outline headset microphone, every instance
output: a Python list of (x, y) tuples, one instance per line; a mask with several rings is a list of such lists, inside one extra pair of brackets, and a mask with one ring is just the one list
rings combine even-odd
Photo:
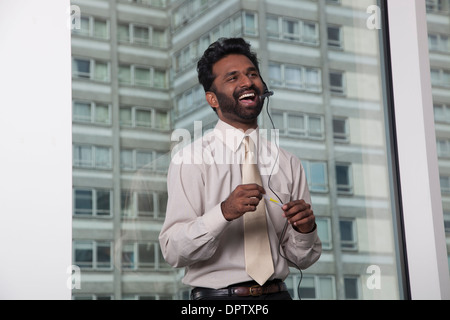
[(267, 91), (267, 92), (260, 96), (260, 98), (261, 100), (270, 96), (274, 95), (274, 92), (272, 91)]

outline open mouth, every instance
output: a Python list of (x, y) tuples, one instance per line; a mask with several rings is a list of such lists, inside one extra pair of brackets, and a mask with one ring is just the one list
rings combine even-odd
[(238, 99), (241, 104), (247, 106), (255, 106), (256, 104), (256, 94), (253, 92), (249, 92), (251, 93), (245, 93), (241, 95), (240, 95)]

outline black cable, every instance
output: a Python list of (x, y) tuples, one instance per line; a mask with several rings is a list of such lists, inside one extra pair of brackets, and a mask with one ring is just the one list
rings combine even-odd
[[(300, 279), (298, 283), (297, 290), (297, 292), (299, 300), (301, 300), (300, 289), (300, 285), (303, 278), (303, 274), (301, 268), (294, 262), (282, 254), (281, 249), (281, 244), (282, 240), (284, 237), (287, 230), (288, 225), (288, 221), (287, 218), (282, 232), (278, 240), (279, 244), (278, 245), (278, 254), (288, 262), (295, 266), (300, 272)], [(275, 163), (272, 169), (268, 179), (268, 187), (272, 193), (276, 196), (281, 204), (283, 204), (282, 200), (280, 198), (275, 191), (271, 188), (270, 183), (273, 172), (276, 164), (279, 158), (280, 148), (277, 142), (276, 141), (276, 137), (274, 143), (277, 148), (277, 154), (275, 159)], [(272, 125), (273, 130), (276, 130), (273, 120), (270, 114), (269, 109), (270, 98), (268, 96), (267, 98), (266, 111), (270, 121)]]

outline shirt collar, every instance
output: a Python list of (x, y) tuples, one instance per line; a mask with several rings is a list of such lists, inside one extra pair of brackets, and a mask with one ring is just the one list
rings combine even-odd
[(238, 150), (245, 136), (249, 136), (256, 145), (258, 145), (259, 128), (254, 129), (250, 129), (245, 132), (242, 130), (234, 127), (219, 119), (214, 130), (215, 136), (223, 142), (228, 148), (234, 152)]

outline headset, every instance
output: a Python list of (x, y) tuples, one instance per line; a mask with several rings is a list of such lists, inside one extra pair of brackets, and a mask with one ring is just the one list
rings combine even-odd
[[(297, 288), (297, 293), (300, 301), (301, 300), (300, 291), (300, 286), (303, 276), (301, 268), (295, 263), (286, 257), (281, 253), (281, 242), (284, 237), (287, 230), (288, 224), (287, 218), (284, 226), (283, 230), (278, 240), (278, 254), (288, 262), (295, 266), (300, 272), (300, 279)], [(260, 97), (264, 105), (264, 100), (262, 100), (267, 98), (266, 111), (270, 121), (273, 129), (276, 130), (273, 120), (270, 114), (269, 109), (270, 97), (275, 93), (269, 90), (265, 82), (261, 77), (262, 82), (264, 86), (264, 93)], [(276, 196), (281, 204), (284, 204), (280, 198), (275, 191), (271, 188), (270, 183), (273, 172), (274, 169), (279, 157), (280, 147), (275, 140), (274, 142), (277, 148), (277, 153), (274, 165), (269, 176), (268, 181), (268, 187), (272, 193)]]

